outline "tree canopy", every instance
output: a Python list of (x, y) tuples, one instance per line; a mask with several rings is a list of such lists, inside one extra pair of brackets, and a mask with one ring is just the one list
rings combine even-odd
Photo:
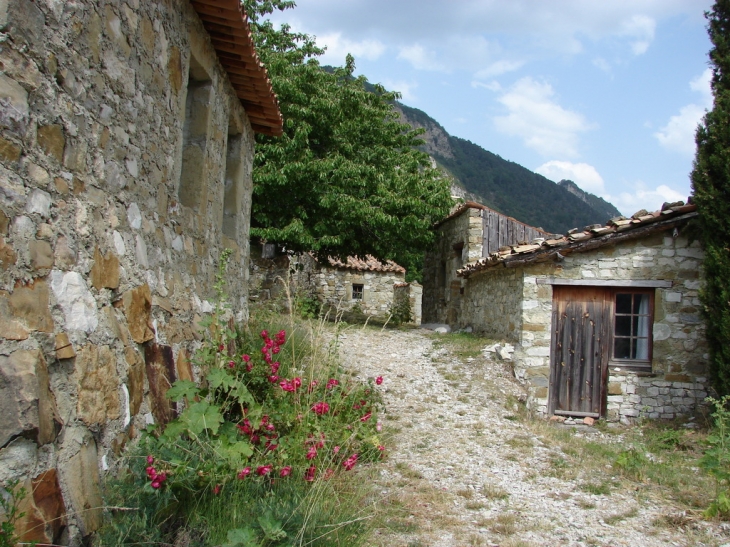
[(730, 394), (730, 179), (730, 0), (717, 0), (711, 11), (706, 14), (709, 22), (708, 32), (713, 45), (709, 55), (713, 73), (711, 85), (714, 97), (714, 108), (706, 114), (696, 133), (697, 153), (691, 178), (694, 192), (694, 201), (698, 207), (700, 236), (705, 252), (704, 267), (705, 283), (700, 295), (707, 320), (707, 337), (710, 359), (710, 370), (714, 385), (720, 395)]
[(275, 242), (293, 251), (311, 251), (321, 258), (372, 255), (381, 260), (394, 260), (410, 270), (420, 269), (420, 258), (434, 237), (431, 226), (447, 214), (451, 203), (449, 182), (430, 162), (428, 155), (415, 149), (421, 142), (416, 131), (400, 121), (392, 103), (399, 95), (376, 84), (374, 93), (366, 89), (366, 77), (354, 77), (355, 60), (348, 54), (345, 66), (329, 71), (323, 70), (317, 59), (324, 51), (317, 47), (313, 37), (295, 32), (285, 25), (278, 29), (262, 17), (277, 9), (282, 10), (293, 7), (293, 2), (278, 0), (244, 0), (244, 6), (250, 18), (257, 50), (269, 73), (284, 119), (284, 135), (280, 137), (257, 136), (253, 181), (252, 236)]

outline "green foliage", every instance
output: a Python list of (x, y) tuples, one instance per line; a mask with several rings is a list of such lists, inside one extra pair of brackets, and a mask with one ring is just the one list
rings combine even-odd
[(294, 251), (311, 251), (321, 258), (372, 255), (381, 260), (393, 259), (408, 270), (419, 268), (422, 253), (433, 241), (432, 224), (447, 214), (451, 203), (449, 183), (439, 170), (431, 167), (427, 155), (414, 148), (419, 144), (418, 133), (400, 122), (392, 104), (397, 95), (376, 84), (373, 93), (367, 90), (365, 77), (354, 77), (354, 58), (348, 56), (345, 66), (331, 71), (323, 71), (316, 58), (324, 52), (315, 46), (313, 37), (292, 31), (287, 25), (277, 29), (262, 17), (273, 10), (290, 8), (292, 3), (246, 0), (243, 5), (250, 16), (258, 53), (268, 70), (285, 121), (284, 135), (276, 138), (258, 135), (254, 171), (254, 197), (252, 209), (252, 236), (280, 243)]
[[(292, 538), (308, 537), (306, 544), (328, 545), (331, 538), (340, 537), (322, 528), (351, 518), (353, 508), (346, 505), (330, 506), (328, 500), (337, 496), (334, 485), (346, 483), (357, 463), (379, 461), (384, 451), (376, 418), (382, 403), (374, 381), (363, 383), (341, 374), (334, 356), (318, 349), (305, 331), (280, 329), (272, 336), (253, 321), (245, 328), (232, 327), (225, 306), (219, 303), (208, 323), (209, 334), (192, 360), (205, 375), (201, 385), (179, 380), (168, 390), (167, 397), (186, 406), (180, 415), (165, 426), (149, 426), (136, 449), (127, 455), (125, 470), (109, 485), (107, 497), (110, 504), (138, 507), (138, 511), (123, 512), (110, 519), (102, 533), (103, 543), (114, 545), (138, 543), (176, 543), (176, 535), (184, 533), (190, 545), (219, 544), (227, 540), (229, 545), (293, 545)], [(222, 281), (229, 254), (223, 253), (216, 286), (219, 298), (225, 298)], [(342, 534), (348, 534), (354, 528), (342, 523)], [(329, 492), (327, 500), (320, 499), (323, 491)]]
[(0, 488), (0, 507), (3, 520), (0, 524), (0, 547), (15, 547), (20, 540), (15, 534), (15, 526), (17, 521), (26, 514), (19, 511), (19, 504), (25, 497), (27, 493), (24, 487), (17, 488), (18, 481), (10, 481), (6, 486), (4, 490)]
[(407, 295), (396, 297), (392, 303), (389, 310), (390, 316), (391, 316), (390, 323), (396, 326), (411, 322), (413, 320), (410, 301)]
[(295, 308), (298, 314), (304, 319), (314, 319), (319, 317), (322, 307), (320, 302), (317, 298), (310, 296), (303, 296), (295, 298)]
[(709, 447), (705, 452), (700, 461), (700, 467), (706, 472), (712, 476), (715, 482), (715, 498), (704, 514), (710, 517), (718, 516), (726, 519), (730, 518), (730, 412), (728, 408), (730, 397), (726, 395), (719, 400), (708, 397), (708, 401), (716, 408), (712, 416), (714, 420), (714, 427), (707, 439)]
[(615, 462), (615, 466), (625, 475), (639, 481), (643, 480), (646, 475), (647, 467), (650, 463), (641, 446), (632, 446), (620, 452), (617, 456)]
[(730, 276), (730, 162), (730, 81), (730, 0), (717, 0), (711, 11), (706, 14), (709, 22), (708, 31), (713, 47), (709, 54), (713, 70), (712, 87), (714, 98), (714, 107), (705, 116), (696, 133), (697, 152), (691, 177), (694, 194), (693, 199), (698, 209), (700, 238), (705, 251), (703, 266), (706, 280), (700, 294), (707, 323), (706, 334), (709, 350), (711, 375), (715, 388), (720, 395), (730, 394), (730, 346), (727, 342), (730, 338), (730, 286), (727, 282)]

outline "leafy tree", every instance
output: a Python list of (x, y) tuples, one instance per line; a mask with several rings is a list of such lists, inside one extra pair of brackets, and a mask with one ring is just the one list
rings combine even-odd
[(709, 347), (711, 375), (718, 393), (724, 395), (730, 393), (730, 60), (730, 0), (717, 0), (710, 12), (706, 13), (709, 22), (708, 31), (713, 47), (709, 54), (713, 70), (712, 87), (714, 98), (714, 108), (707, 113), (696, 134), (697, 153), (691, 178), (694, 191), (694, 201), (698, 206), (700, 236), (706, 253), (704, 262), (705, 284), (700, 295), (707, 320), (707, 338)]
[(329, 71), (323, 70), (316, 58), (324, 52), (309, 35), (293, 32), (286, 24), (278, 29), (262, 17), (277, 9), (282, 10), (293, 7), (293, 2), (278, 0), (244, 0), (244, 6), (250, 18), (258, 53), (268, 70), (284, 119), (284, 135), (277, 138), (258, 135), (254, 169), (254, 191), (251, 234), (295, 251), (311, 251), (321, 258), (372, 255), (381, 260), (393, 259), (414, 274), (419, 269), (423, 252), (433, 240), (431, 225), (446, 215), (451, 204), (449, 183), (439, 170), (431, 167), (428, 156), (414, 148), (422, 142), (408, 125), (399, 122), (392, 103), (399, 95), (378, 85), (370, 93), (366, 88), (367, 78), (354, 76), (354, 59), (348, 55), (345, 66)]

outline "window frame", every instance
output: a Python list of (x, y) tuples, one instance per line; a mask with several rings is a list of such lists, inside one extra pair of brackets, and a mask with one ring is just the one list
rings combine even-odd
[[(360, 302), (364, 301), (364, 283), (352, 283), (351, 292), (352, 301), (356, 301)], [(358, 290), (355, 289), (358, 287)]]
[[(610, 315), (611, 320), (610, 333), (609, 362), (609, 367), (618, 367), (625, 370), (640, 372), (651, 372), (653, 359), (653, 328), (654, 320), (655, 288), (642, 288), (618, 287), (611, 290)], [(616, 299), (619, 294), (638, 294), (647, 295), (649, 299), (648, 330), (648, 359), (614, 358), (616, 335)], [(631, 313), (629, 314), (622, 314), (619, 316), (633, 316), (636, 314)], [(626, 338), (623, 336), (618, 336), (618, 338)]]

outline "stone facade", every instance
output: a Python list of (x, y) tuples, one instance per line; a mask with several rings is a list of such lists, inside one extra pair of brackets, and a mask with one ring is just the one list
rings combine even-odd
[(173, 413), (163, 394), (174, 379), (193, 377), (187, 358), (203, 336), (196, 324), (211, 310), (212, 286), (221, 249), (233, 249), (229, 268), (231, 305), (240, 319), (247, 318), (248, 236), (254, 137), (251, 123), (193, 6), (187, 1), (160, 0), (94, 1), (0, 0), (0, 64), (0, 363), (0, 485), (17, 479), (33, 494), (25, 501), (27, 517), (18, 526), (25, 540), (78, 545), (101, 524), (99, 477), (146, 424), (169, 420)]
[(514, 363), (516, 376), (530, 387), (530, 406), (539, 413), (545, 414), (548, 409), (551, 345), (551, 329), (554, 280), (594, 283), (599, 280), (609, 285), (635, 280), (662, 280), (671, 286), (654, 288), (653, 357), (650, 372), (633, 372), (610, 366), (607, 388), (607, 419), (629, 422), (638, 417), (669, 418), (693, 413), (708, 394), (707, 379), (707, 351), (698, 293), (701, 284), (700, 267), (703, 254), (698, 242), (664, 231), (646, 237), (588, 251), (569, 254), (561, 259), (511, 268), (492, 267), (470, 275), (466, 280), (464, 304), (459, 325), (515, 344)]
[[(347, 264), (331, 261), (327, 266), (323, 266), (309, 254), (292, 254), (280, 253), (271, 248), (253, 246), (249, 287), (252, 301), (280, 300), (287, 309), (286, 295), (316, 298), (327, 310), (350, 311), (356, 307), (366, 315), (387, 319), (394, 301), (398, 297), (408, 298), (414, 323), (421, 324), (422, 288), (418, 283), (405, 283), (405, 270), (394, 263), (383, 264), (371, 258), (366, 260), (348, 259)], [(353, 284), (356, 288), (353, 298)]]

